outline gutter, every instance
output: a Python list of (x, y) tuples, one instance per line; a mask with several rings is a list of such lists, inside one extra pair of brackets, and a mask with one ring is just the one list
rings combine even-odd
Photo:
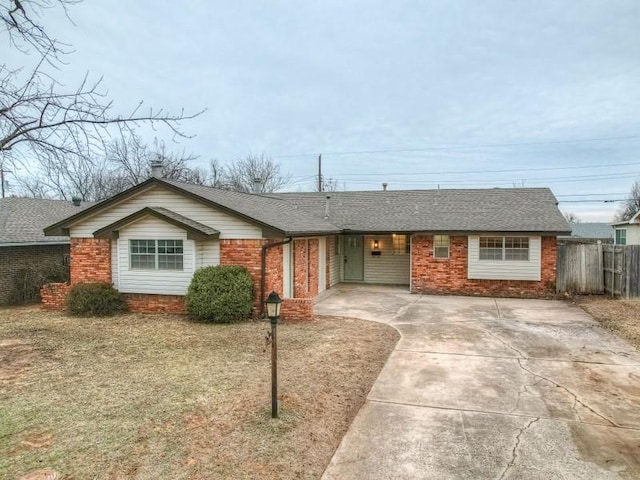
[(265, 296), (266, 280), (265, 276), (266, 270), (266, 257), (268, 249), (292, 243), (292, 237), (287, 238), (289, 239), (279, 242), (266, 244), (261, 247), (261, 278), (260, 301), (260, 316), (263, 317), (265, 305), (264, 306)]

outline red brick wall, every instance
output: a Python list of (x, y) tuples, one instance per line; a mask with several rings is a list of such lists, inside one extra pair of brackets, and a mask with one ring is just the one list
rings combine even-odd
[(433, 254), (433, 235), (413, 235), (412, 240), (412, 291), (420, 293), (451, 293), (528, 297), (537, 297), (555, 293), (556, 263), (556, 237), (542, 237), (541, 274), (541, 281), (503, 280), (475, 280), (467, 278), (468, 264), (468, 236), (450, 236), (450, 259), (434, 259)]
[(289, 299), (284, 299), (281, 308), (281, 317), (285, 320), (310, 320), (314, 318), (313, 307), (313, 298), (291, 298)]
[(308, 247), (308, 243), (307, 239), (298, 239), (293, 241), (293, 246), (294, 250), (293, 254), (294, 272), (294, 287), (293, 298), (303, 298), (308, 297)]
[(318, 294), (319, 288), (319, 239), (315, 238), (309, 240), (308, 244), (309, 252), (308, 258), (309, 260), (309, 265), (307, 273), (308, 277), (308, 296), (312, 297)]
[(272, 291), (276, 291), (281, 296), (283, 296), (284, 275), (283, 270), (283, 246), (276, 246), (278, 247), (273, 247), (267, 250), (266, 259), (265, 297)]
[(186, 313), (185, 304), (185, 297), (178, 295), (139, 294), (122, 294), (129, 307), (130, 311), (141, 313), (159, 313), (182, 314)]
[(261, 286), (261, 248), (265, 241), (261, 239), (222, 239), (220, 242), (220, 265), (239, 265), (247, 268), (253, 279), (254, 303), (254, 315), (260, 312), (260, 307), (261, 299), (259, 298)]
[(72, 238), (70, 251), (71, 255), (71, 259), (70, 278), (71, 284), (82, 282), (103, 282), (112, 283), (111, 260), (111, 245), (109, 239), (77, 238)]
[(67, 283), (51, 283), (43, 285), (40, 291), (42, 308), (48, 310), (63, 310), (65, 307), (66, 300), (70, 287)]

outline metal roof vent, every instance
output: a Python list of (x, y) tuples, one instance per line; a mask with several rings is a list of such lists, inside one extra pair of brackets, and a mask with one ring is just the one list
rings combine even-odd
[(385, 182), (386, 183), (382, 183), (383, 191), (387, 191), (388, 184)]
[(82, 201), (81, 197), (75, 196), (72, 197), (72, 202), (74, 206), (78, 207), (81, 205), (81, 201)]

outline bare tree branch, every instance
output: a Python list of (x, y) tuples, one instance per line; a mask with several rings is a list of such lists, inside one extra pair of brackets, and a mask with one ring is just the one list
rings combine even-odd
[(224, 188), (237, 191), (251, 193), (265, 193), (277, 191), (287, 185), (290, 181), (290, 175), (281, 173), (279, 164), (275, 163), (272, 159), (263, 154), (259, 156), (250, 154), (245, 157), (238, 159), (224, 169), (221, 183)]
[(640, 180), (636, 180), (632, 186), (628, 197), (621, 206), (615, 217), (615, 222), (620, 222), (630, 220), (636, 213), (640, 211)]

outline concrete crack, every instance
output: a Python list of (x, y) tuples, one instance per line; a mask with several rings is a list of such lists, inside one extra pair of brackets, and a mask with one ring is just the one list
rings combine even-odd
[(577, 405), (580, 405), (598, 417), (615, 427), (621, 427), (617, 423), (600, 413), (582, 401), (576, 394), (566, 387), (545, 376), (539, 374), (525, 367), (522, 363), (522, 359), (518, 359), (518, 363), (521, 369), (536, 377), (546, 381), (563, 390), (573, 397), (574, 401), (572, 405), (572, 409), (581, 423), (583, 423), (582, 419), (577, 410)]
[(541, 419), (538, 417), (529, 422), (528, 424), (521, 428), (516, 437), (515, 444), (512, 450), (512, 455), (511, 459), (500, 476), (498, 480), (503, 480), (508, 472), (515, 464), (516, 459), (523, 434), (535, 423)]
[(493, 338), (494, 338), (511, 350), (518, 354), (518, 357), (522, 359), (527, 359), (526, 355), (518, 349), (514, 347), (508, 342), (504, 340), (489, 330), (481, 328), (479, 329), (481, 330)]

